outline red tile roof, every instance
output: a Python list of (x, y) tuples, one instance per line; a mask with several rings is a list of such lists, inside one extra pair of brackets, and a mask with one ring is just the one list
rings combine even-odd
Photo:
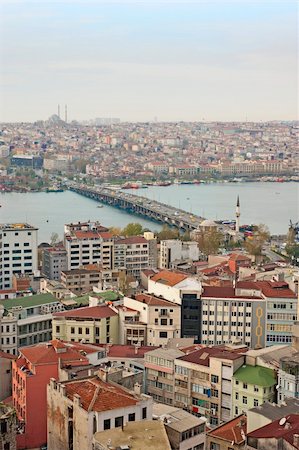
[[(242, 355), (235, 351), (231, 351), (227, 350), (224, 346), (218, 346), (213, 347), (205, 347), (185, 355), (177, 359), (184, 361), (193, 363), (209, 367), (210, 357), (216, 357), (224, 359), (233, 360), (240, 358)], [(180, 349), (183, 351), (185, 350)]]
[(296, 294), (290, 289), (288, 283), (284, 282), (266, 281), (243, 281), (237, 283), (237, 288), (247, 289), (252, 290), (261, 290), (262, 294), (266, 297), (281, 298), (296, 298)]
[(0, 358), (10, 359), (13, 360), (17, 359), (17, 356), (13, 355), (9, 353), (3, 352), (5, 351), (0, 350)]
[(277, 420), (254, 431), (250, 432), (247, 436), (249, 438), (263, 438), (268, 439), (266, 438), (284, 439), (296, 448), (299, 449), (299, 445), (295, 445), (294, 440), (294, 435), (299, 433), (299, 414), (292, 414), (286, 417), (286, 422), (282, 425), (278, 424), (282, 419)]
[(165, 270), (163, 270), (151, 277), (151, 281), (157, 282), (170, 286), (174, 286), (184, 280), (188, 278), (188, 275), (183, 274), (183, 273)]
[[(40, 343), (36, 345), (28, 347), (24, 347), (20, 349), (20, 355), (16, 365), (20, 366), (24, 364), (24, 358), (32, 364), (34, 365), (53, 364), (58, 364), (58, 360), (60, 359), (63, 361), (85, 361), (88, 359), (78, 351), (65, 345), (59, 348), (54, 346), (50, 343)], [(57, 351), (57, 350), (65, 348), (65, 351)]]
[(245, 441), (244, 437), (246, 436), (247, 426), (247, 419), (245, 415), (241, 415), (231, 420), (208, 432), (208, 436), (211, 436), (222, 439), (231, 443), (240, 444)]
[(207, 297), (214, 298), (229, 298), (252, 299), (257, 299), (261, 300), (263, 298), (262, 297), (247, 295), (249, 296), (239, 296), (235, 295), (235, 290), (233, 287), (221, 286), (203, 286), (203, 291), (202, 296), (203, 298)]
[(140, 236), (133, 236), (129, 237), (126, 238), (122, 239), (121, 239), (116, 242), (118, 244), (148, 244), (148, 242), (144, 237)]
[(247, 256), (242, 254), (234, 253), (229, 257), (229, 260), (234, 261), (250, 261), (250, 258)]
[(121, 387), (104, 382), (97, 377), (87, 379), (79, 380), (66, 383), (65, 382), (66, 394), (69, 399), (73, 400), (75, 394), (79, 395), (82, 407), (87, 411), (91, 408), (92, 411), (96, 411), (98, 412), (134, 406), (140, 401), (138, 397), (128, 392)]
[(140, 301), (138, 302), (144, 303), (150, 306), (161, 306), (175, 308), (180, 308), (180, 306), (171, 302), (167, 300), (163, 299), (147, 294), (139, 294), (135, 296), (135, 300)]
[(107, 356), (109, 358), (144, 358), (145, 353), (154, 350), (159, 347), (149, 346), (143, 346), (135, 348), (135, 346), (125, 345), (113, 345), (108, 347), (109, 350)]
[(80, 318), (86, 318), (97, 319), (111, 317), (112, 317), (118, 314), (109, 307), (105, 305), (98, 305), (100, 306), (89, 307), (89, 306), (76, 309), (72, 310), (54, 313), (53, 316), (56, 317), (75, 318), (73, 319)]
[(76, 237), (78, 239), (98, 239), (101, 237), (98, 231), (85, 231), (77, 230), (79, 231), (74, 231), (73, 233)]

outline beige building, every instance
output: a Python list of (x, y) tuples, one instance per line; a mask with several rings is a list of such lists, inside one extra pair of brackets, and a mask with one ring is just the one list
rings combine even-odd
[(73, 310), (61, 312), (53, 314), (52, 327), (52, 335), (53, 339), (60, 339), (66, 341), (82, 341), (88, 343), (94, 343), (98, 344), (103, 343), (119, 343), (119, 318), (117, 313), (108, 306), (104, 305), (100, 305), (98, 306), (84, 307)]
[(109, 430), (96, 433), (93, 440), (93, 450), (109, 450), (113, 448), (136, 450), (144, 449), (149, 450), (171, 450), (171, 449), (165, 428), (162, 422), (155, 420), (145, 420), (147, 421), (132, 422), (128, 423), (124, 429), (119, 427), (112, 430)]
[(146, 369), (146, 391), (155, 401), (171, 405), (173, 405), (174, 393), (175, 391), (174, 380), (175, 360), (185, 354), (178, 349), (166, 349), (160, 348), (146, 353), (144, 365)]
[(240, 353), (217, 347), (204, 347), (199, 350), (193, 352), (182, 356), (175, 360), (174, 381), (175, 390), (174, 401), (174, 405), (180, 407), (185, 408), (194, 414), (200, 416), (204, 415), (208, 420), (211, 426), (217, 426), (220, 422), (228, 420), (233, 417), (232, 405), (233, 401), (232, 397), (233, 393), (232, 376), (235, 371), (244, 364), (245, 357)]
[(95, 376), (71, 381), (57, 382), (52, 378), (47, 388), (48, 419), (48, 450), (64, 450), (70, 448), (74, 450), (91, 450), (93, 438), (95, 433), (120, 427), (120, 431), (127, 423), (152, 419), (152, 399), (148, 396), (137, 392), (141, 387), (136, 385), (136, 392), (132, 392), (116, 384), (106, 382)]
[(133, 237), (124, 238), (114, 241), (114, 269), (126, 270), (127, 275), (131, 276), (139, 280), (141, 275), (141, 271), (149, 267), (150, 265), (150, 260), (153, 261), (153, 256), (151, 251), (151, 259), (150, 256), (150, 241), (141, 236), (131, 236)]
[(70, 291), (76, 295), (78, 295), (92, 291), (93, 286), (98, 286), (101, 279), (101, 273), (99, 267), (96, 267), (96, 264), (91, 267), (87, 266), (82, 268), (65, 271), (61, 271), (61, 282), (66, 289)]
[[(130, 308), (139, 312), (139, 322), (146, 324), (146, 345), (153, 346), (157, 346), (166, 345), (168, 340), (171, 338), (179, 338), (181, 328), (180, 324), (181, 320), (181, 313), (179, 305), (173, 303), (163, 299), (158, 298), (154, 296), (146, 294), (138, 294), (134, 298), (124, 297), (124, 306)], [(125, 335), (127, 336), (131, 334), (131, 330), (130, 323), (125, 323)]]

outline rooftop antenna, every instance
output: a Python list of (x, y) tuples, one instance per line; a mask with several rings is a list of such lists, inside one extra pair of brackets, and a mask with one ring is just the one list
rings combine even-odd
[(58, 103), (58, 116), (60, 119), (60, 106)]
[(67, 105), (65, 105), (65, 121), (67, 124)]

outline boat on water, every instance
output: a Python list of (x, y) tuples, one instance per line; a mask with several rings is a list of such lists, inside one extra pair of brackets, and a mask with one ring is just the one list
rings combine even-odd
[(54, 187), (50, 187), (46, 189), (46, 192), (49, 193), (53, 193), (64, 192), (64, 189), (58, 187), (52, 186)]
[(103, 205), (99, 204), (101, 205), (97, 205), (97, 208), (103, 208), (105, 206)]
[(162, 182), (156, 182), (155, 185), (158, 186), (165, 186), (163, 187), (167, 186), (170, 186), (172, 183), (169, 181), (164, 181), (166, 182), (160, 181)]

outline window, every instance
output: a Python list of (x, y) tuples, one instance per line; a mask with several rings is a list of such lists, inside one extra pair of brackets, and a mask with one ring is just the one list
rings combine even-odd
[(239, 413), (238, 407), (236, 405), (235, 410), (235, 415), (238, 415)]
[(167, 338), (168, 336), (167, 332), (166, 331), (162, 331), (159, 333), (159, 337), (162, 338)]
[(75, 332), (75, 328), (73, 327), (71, 327), (71, 334), (74, 334)]
[(90, 329), (88, 328), (86, 328), (86, 334), (90, 334)]
[(258, 400), (256, 399), (254, 399), (254, 405), (256, 408), (259, 404)]
[(60, 326), (56, 326), (56, 333), (60, 333)]
[(130, 413), (128, 416), (128, 421), (130, 422), (135, 421), (135, 413)]
[(238, 400), (239, 399), (239, 395), (236, 391), (235, 395), (235, 399)]
[(243, 389), (247, 389), (248, 387), (247, 383), (243, 383)]
[(109, 430), (111, 427), (111, 420), (109, 419), (105, 419), (104, 422), (104, 430)]
[(243, 404), (246, 404), (247, 406), (247, 397), (245, 396), (243, 396)]
[(145, 408), (142, 408), (142, 419), (146, 419), (147, 417), (147, 407), (143, 407)]
[(254, 392), (259, 392), (259, 388), (256, 386), (254, 386)]
[(7, 433), (7, 422), (5, 421), (1, 421), (1, 425), (0, 430), (2, 435), (3, 434)]
[(210, 446), (210, 450), (220, 450), (220, 448), (219, 444), (212, 442), (211, 442)]
[(119, 427), (123, 426), (123, 416), (118, 416), (120, 417), (116, 417), (115, 420), (115, 427)]
[(216, 375), (211, 375), (211, 382), (214, 383), (218, 383), (219, 379), (220, 378)]
[(5, 443), (3, 449), (6, 450), (10, 450), (11, 446), (10, 448), (10, 443)]
[(80, 326), (78, 329), (78, 334), (82, 334), (82, 329)]

